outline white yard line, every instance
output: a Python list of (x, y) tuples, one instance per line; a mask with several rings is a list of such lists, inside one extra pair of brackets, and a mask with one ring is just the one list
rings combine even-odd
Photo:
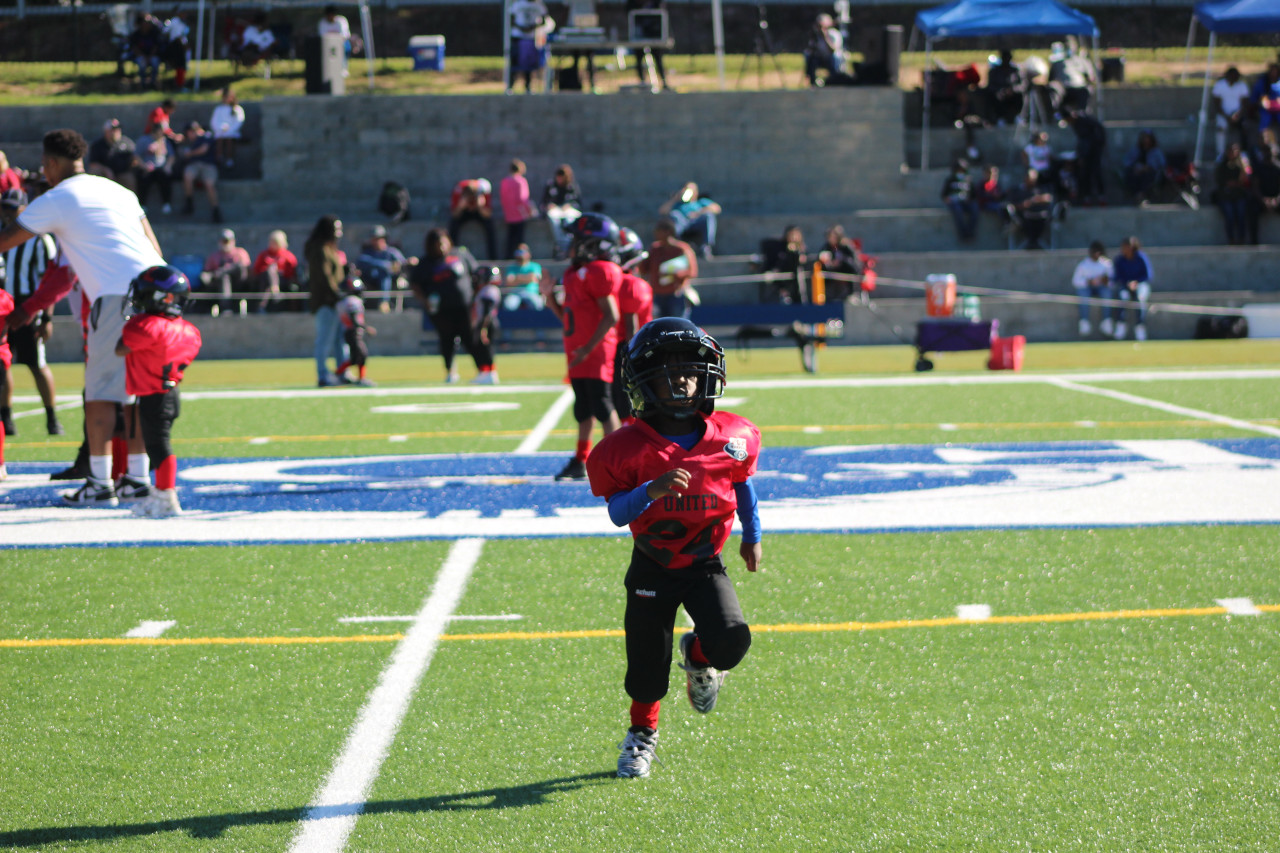
[(537, 452), (550, 433), (573, 404), (574, 398), (572, 389), (565, 389), (515, 450), (516, 454)]
[[(45, 409), (42, 407), (21, 411), (17, 411), (13, 412), (12, 417), (16, 419), (28, 417), (32, 417), (45, 414)], [(81, 400), (75, 399), (70, 401), (60, 403), (56, 403), (54, 407), (55, 411), (62, 411), (70, 409), (77, 409), (81, 408), (83, 404)], [(41, 399), (37, 396), (32, 397), (15, 397), (14, 403), (40, 403)]]
[[(412, 615), (387, 615), (383, 616), (368, 616), (346, 617), (339, 618), (339, 623), (350, 624), (404, 622), (413, 621), (416, 617)], [(492, 615), (455, 615), (450, 617), (450, 622), (459, 621), (517, 621), (523, 619), (522, 614), (496, 614)]]
[(177, 622), (173, 620), (160, 621), (144, 620), (137, 626), (129, 631), (125, 635), (126, 638), (157, 638), (161, 636), (172, 627), (176, 626)]
[(1280, 428), (1258, 424), (1206, 411), (1181, 406), (1116, 390), (1085, 385), (1062, 378), (1047, 378), (1048, 383), (1061, 388), (1104, 397), (1136, 405), (1152, 408), (1170, 413), (1213, 422), (1245, 431), (1255, 432), (1275, 437), (1280, 437)]
[(470, 576), (481, 555), (484, 539), (459, 539), (453, 545), (432, 590), (360, 712), (342, 752), (321, 789), (307, 811), (289, 849), (293, 853), (337, 853), (343, 849), (405, 715), (414, 691), (429, 666), (440, 637), (462, 596)]

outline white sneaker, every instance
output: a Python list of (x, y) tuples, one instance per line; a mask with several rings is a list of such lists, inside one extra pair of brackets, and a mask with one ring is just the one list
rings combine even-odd
[(459, 372), (455, 369), (448, 372), (445, 380), (446, 384), (457, 384), (460, 380)]
[(1127, 335), (1127, 325), (1123, 322), (1115, 324), (1115, 331), (1114, 338), (1117, 340), (1124, 340)]
[(621, 753), (618, 760), (617, 775), (621, 778), (641, 778), (649, 776), (652, 762), (656, 760), (656, 742), (659, 734), (656, 730), (644, 728), (632, 728), (620, 746)]
[(7, 479), (7, 471), (6, 467), (4, 463), (0, 463), (0, 481)]
[(1141, 342), (1147, 340), (1147, 331), (1144, 324), (1137, 324), (1134, 330), (1135, 340)]
[(1078, 333), (1080, 337), (1086, 337), (1091, 334), (1092, 328), (1090, 321), (1086, 319), (1080, 319), (1078, 326)]
[(683, 658), (679, 665), (687, 674), (687, 694), (693, 708), (700, 713), (708, 713), (713, 710), (716, 704), (719, 690), (726, 675), (710, 666), (698, 666), (690, 660), (690, 650), (696, 636), (692, 631), (681, 636), (680, 649)]
[(122, 476), (114, 485), (119, 502), (143, 500), (151, 494), (150, 483), (127, 474)]
[(1102, 335), (1111, 337), (1113, 329), (1113, 322), (1111, 318), (1107, 317), (1100, 322), (1099, 328)]
[(134, 514), (141, 517), (156, 518), (164, 518), (182, 515), (182, 511), (175, 489), (162, 490), (158, 489), (153, 491), (150, 497), (136, 504), (133, 509)]
[(498, 377), (496, 371), (487, 371), (479, 373), (472, 381), (471, 384), (478, 385), (494, 385), (498, 384)]

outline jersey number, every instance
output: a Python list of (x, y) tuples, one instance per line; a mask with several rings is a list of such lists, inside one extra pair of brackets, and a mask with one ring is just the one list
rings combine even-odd
[[(683, 538), (688, 532), (688, 528), (676, 519), (664, 519), (656, 522), (650, 526), (648, 531), (636, 537), (636, 545), (647, 555), (664, 566), (669, 565), (675, 555), (672, 550), (662, 547), (662, 543), (669, 543)], [(695, 559), (712, 557), (715, 553), (714, 538), (715, 524), (704, 528), (681, 548), (679, 553), (685, 554)]]

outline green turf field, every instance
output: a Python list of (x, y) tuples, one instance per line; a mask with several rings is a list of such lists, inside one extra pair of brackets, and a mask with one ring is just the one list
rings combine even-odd
[[(626, 718), (620, 626), (627, 537), (364, 542), (218, 547), (0, 549), (0, 849), (119, 851), (491, 851), (1274, 850), (1280, 830), (1280, 749), (1276, 686), (1280, 681), (1280, 525), (1014, 529), (992, 529), (895, 533), (765, 535), (763, 570), (750, 576), (725, 549), (755, 641), (710, 715), (697, 715), (683, 698), (683, 673), (673, 669), (653, 776), (643, 781), (613, 778)], [(907, 350), (828, 350), (819, 376), (796, 374), (794, 351), (729, 356), (731, 407), (761, 425), (766, 447), (1265, 438), (1280, 428), (1280, 352), (1267, 341), (1238, 345), (1030, 347), (1026, 374), (994, 376), (955, 360), (928, 377), (911, 377)], [(195, 365), (175, 432), (180, 458), (515, 452), (563, 392), (554, 356), (500, 360), (505, 388), (439, 392), (435, 359), (375, 360), (380, 393), (309, 393), (308, 363)], [(476, 558), (457, 585), (447, 624), (415, 681), (365, 792), (316, 812), (381, 685), (395, 681), (401, 650), (414, 647), (468, 546)], [(75, 443), (45, 439), (34, 416), (5, 447), (10, 462), (67, 462)], [(373, 408), (461, 401), (515, 404), (486, 412), (375, 412)], [(564, 414), (535, 449), (562, 452), (572, 447), (572, 420)], [(342, 837), (302, 835), (358, 804)], [(159, 638), (124, 639), (145, 620), (174, 622)], [(1259, 615), (1229, 615), (1218, 600), (1249, 599)], [(991, 619), (957, 619), (960, 605), (987, 605)], [(65, 394), (77, 376), (59, 369)], [(373, 615), (402, 621), (344, 622)], [(1097, 374), (1109, 362), (1130, 372)]]

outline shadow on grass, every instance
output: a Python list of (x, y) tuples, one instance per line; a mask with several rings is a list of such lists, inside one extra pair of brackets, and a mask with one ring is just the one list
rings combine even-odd
[[(220, 838), (227, 830), (237, 827), (299, 822), (307, 812), (308, 808), (282, 808), (269, 810), (219, 814), (128, 824), (82, 825), (59, 827), (44, 827), (0, 832), (0, 848), (16, 848), (84, 841), (112, 841), (171, 832), (184, 832), (194, 839)], [(592, 783), (615, 777), (615, 773), (602, 771), (516, 786), (417, 798), (366, 802), (360, 810), (349, 804), (320, 809), (317, 819), (357, 812), (362, 814), (417, 813), (500, 809), (544, 804), (551, 795), (583, 788)]]

